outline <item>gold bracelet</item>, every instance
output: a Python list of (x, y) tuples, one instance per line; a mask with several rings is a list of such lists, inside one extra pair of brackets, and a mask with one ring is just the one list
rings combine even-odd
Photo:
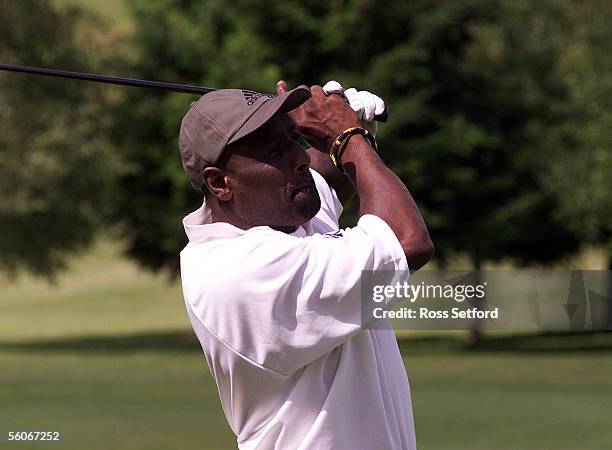
[(351, 127), (342, 132), (333, 142), (329, 155), (335, 167), (342, 173), (346, 173), (340, 161), (340, 158), (338, 152), (343, 143), (348, 140), (351, 136), (358, 135), (363, 135), (368, 141), (375, 151), (378, 151), (377, 143), (373, 135), (367, 129), (360, 127)]

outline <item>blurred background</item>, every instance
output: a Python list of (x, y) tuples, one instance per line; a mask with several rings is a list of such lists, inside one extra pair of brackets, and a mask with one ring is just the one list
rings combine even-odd
[[(290, 84), (321, 84), (331, 79), (379, 94), (391, 109), (390, 121), (378, 129), (382, 157), (408, 185), (422, 209), (436, 247), (436, 259), (427, 267), (447, 269), (612, 269), (612, 4), (604, 0), (351, 0), (282, 0), (225, 2), (218, 0), (0, 0), (0, 62), (216, 87), (230, 87), (273, 92), (278, 78)], [(229, 449), (237, 446), (220, 407), (217, 391), (185, 313), (178, 275), (178, 254), (186, 242), (180, 219), (202, 203), (184, 176), (176, 146), (180, 120), (194, 96), (0, 72), (0, 414), (1, 448), (17, 448), (21, 444), (5, 442), (8, 431), (60, 431), (65, 449)], [(418, 444), (423, 449), (612, 449), (612, 333), (528, 333), (403, 332), (397, 334), (412, 386)], [(345, 225), (355, 218), (355, 205), (348, 207)], [(49, 446), (28, 442), (28, 449)]]

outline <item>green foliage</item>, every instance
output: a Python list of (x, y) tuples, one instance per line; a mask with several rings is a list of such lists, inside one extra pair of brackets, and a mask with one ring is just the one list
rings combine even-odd
[[(0, 236), (0, 269), (12, 272), (20, 268), (50, 276), (63, 265), (65, 255), (89, 243), (111, 203), (110, 193), (116, 171), (109, 145), (104, 138), (105, 123), (101, 115), (102, 98), (97, 92), (80, 83), (14, 74), (0, 73), (0, 221), (2, 229)], [(49, 2), (29, 0), (17, 2), (2, 0), (0, 4), (0, 61), (7, 63), (86, 70), (96, 63), (85, 51), (83, 45), (89, 38), (84, 27), (80, 26), (85, 17), (75, 8), (56, 10)]]
[[(122, 195), (115, 217), (124, 224), (129, 244), (127, 253), (147, 267), (154, 269), (167, 268), (174, 274), (178, 268), (178, 254), (186, 242), (180, 223), (182, 216), (201, 202), (201, 198), (186, 181), (178, 154), (177, 139), (181, 119), (193, 97), (180, 94), (156, 93), (139, 90), (130, 90), (114, 112), (114, 139), (123, 156), (131, 163), (120, 183)], [(139, 57), (130, 69), (132, 76), (217, 87), (242, 87), (270, 91), (280, 75), (279, 67), (266, 62), (269, 57), (269, 50), (252, 30), (250, 21), (256, 19), (250, 10), (240, 3), (229, 5), (220, 1), (199, 2), (158, 0), (154, 1), (133, 1), (132, 5), (137, 26), (135, 45), (139, 50)]]
[(558, 145), (561, 150), (551, 159), (550, 170), (544, 174), (543, 179), (549, 189), (562, 199), (557, 214), (587, 241), (607, 245), (612, 256), (612, 140), (612, 79), (610, 75), (612, 71), (612, 30), (609, 25), (612, 20), (612, 7), (608, 1), (582, 2), (581, 8), (571, 8), (571, 20), (581, 26), (574, 26), (568, 34), (566, 48), (560, 62), (560, 71), (570, 89), (573, 103), (581, 115), (565, 126), (565, 136), (572, 136), (574, 146)]
[[(610, 97), (609, 7), (599, 0), (582, 0), (578, 9), (570, 0), (547, 2), (471, 0), (467, 1), (280, 0), (223, 2), (219, 0), (130, 0), (134, 32), (128, 57), (105, 58), (84, 36), (91, 28), (75, 8), (56, 10), (47, 2), (1, 2), (0, 52), (1, 61), (106, 72), (118, 68), (128, 76), (218, 87), (238, 87), (271, 92), (280, 77), (291, 85), (320, 83), (332, 79), (381, 94), (392, 110), (391, 120), (379, 130), (383, 157), (408, 185), (421, 205), (441, 262), (458, 253), (468, 253), (475, 264), (508, 257), (521, 264), (548, 263), (575, 251), (581, 242), (610, 242)], [(120, 90), (120, 100), (110, 105), (101, 86), (0, 73), (0, 153), (0, 216), (4, 230), (0, 238), (0, 268), (12, 270), (23, 267), (46, 274), (61, 266), (64, 255), (85, 245), (106, 218), (121, 224), (131, 256), (148, 268), (178, 271), (178, 254), (186, 241), (179, 220), (202, 201), (184, 177), (176, 145), (180, 121), (193, 96), (134, 89)], [(109, 123), (117, 152), (104, 140)], [(118, 168), (117, 153), (125, 164)]]
[[(563, 42), (560, 38), (564, 10), (552, 4), (534, 6), (532, 2), (436, 2), (436, 8), (421, 10), (411, 17), (413, 35), (398, 56), (384, 58), (384, 71), (375, 72), (377, 65), (373, 65), (371, 77), (392, 88), (391, 99), (399, 103), (402, 113), (386, 131), (388, 153), (402, 177), (412, 186), (426, 211), (439, 256), (443, 259), (457, 252), (467, 252), (477, 266), (483, 260), (512, 258), (521, 263), (547, 263), (576, 250), (579, 238), (554, 213), (559, 200), (543, 188), (539, 174), (547, 170), (548, 160), (542, 157), (542, 151), (548, 148), (550, 135), (557, 135), (561, 126), (572, 119), (573, 108), (565, 85), (558, 75), (556, 64), (563, 51)], [(404, 68), (408, 68), (412, 76), (396, 77)]]
[[(573, 23), (572, 3), (561, 1), (543, 3), (478, 0), (463, 1), (308, 1), (286, 0), (222, 2), (214, 0), (132, 0), (136, 29), (135, 38), (140, 54), (130, 70), (133, 76), (221, 87), (238, 87), (271, 91), (279, 77), (293, 85), (321, 83), (331, 78), (382, 94), (392, 109), (391, 121), (380, 129), (383, 156), (413, 191), (424, 212), (441, 261), (455, 254), (468, 252), (475, 264), (509, 257), (522, 264), (550, 262), (576, 250), (582, 237), (560, 212), (560, 194), (546, 181), (554, 156), (582, 145), (568, 130), (581, 111), (562, 69), (569, 34), (585, 22)], [(179, 95), (131, 91), (115, 113), (115, 141), (133, 168), (122, 180), (123, 194), (117, 214), (129, 234), (130, 254), (148, 267), (176, 270), (178, 253), (186, 241), (179, 223), (182, 216), (201, 202), (183, 177), (177, 150), (177, 136), (181, 118), (192, 98)]]

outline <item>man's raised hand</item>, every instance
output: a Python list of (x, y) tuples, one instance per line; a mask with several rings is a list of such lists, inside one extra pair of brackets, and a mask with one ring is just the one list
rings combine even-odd
[[(357, 114), (344, 99), (344, 97), (335, 95), (327, 96), (320, 85), (310, 86), (311, 98), (299, 107), (287, 114), (295, 123), (299, 131), (311, 146), (320, 151), (328, 153), (335, 138), (346, 129), (351, 127), (360, 126), (359, 118)], [(282, 80), (277, 83), (276, 93), (280, 95), (288, 90), (286, 83)]]
[(383, 114), (385, 110), (385, 103), (380, 97), (367, 91), (358, 91), (354, 88), (350, 88), (345, 90), (339, 82), (333, 80), (328, 82), (323, 86), (323, 90), (327, 96), (334, 94), (344, 97), (351, 107), (358, 115), (362, 127), (366, 129), (376, 136), (378, 125), (374, 118), (379, 115)]

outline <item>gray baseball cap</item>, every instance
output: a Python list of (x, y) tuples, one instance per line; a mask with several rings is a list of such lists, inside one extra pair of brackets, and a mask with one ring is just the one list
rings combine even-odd
[(183, 167), (193, 187), (200, 190), (204, 181), (202, 174), (204, 168), (217, 162), (227, 146), (252, 133), (260, 128), (276, 114), (290, 111), (305, 102), (310, 96), (310, 90), (305, 86), (300, 86), (279, 96), (251, 91), (232, 89), (222, 89), (206, 94), (191, 104), (182, 121), (179, 136), (179, 145)]

